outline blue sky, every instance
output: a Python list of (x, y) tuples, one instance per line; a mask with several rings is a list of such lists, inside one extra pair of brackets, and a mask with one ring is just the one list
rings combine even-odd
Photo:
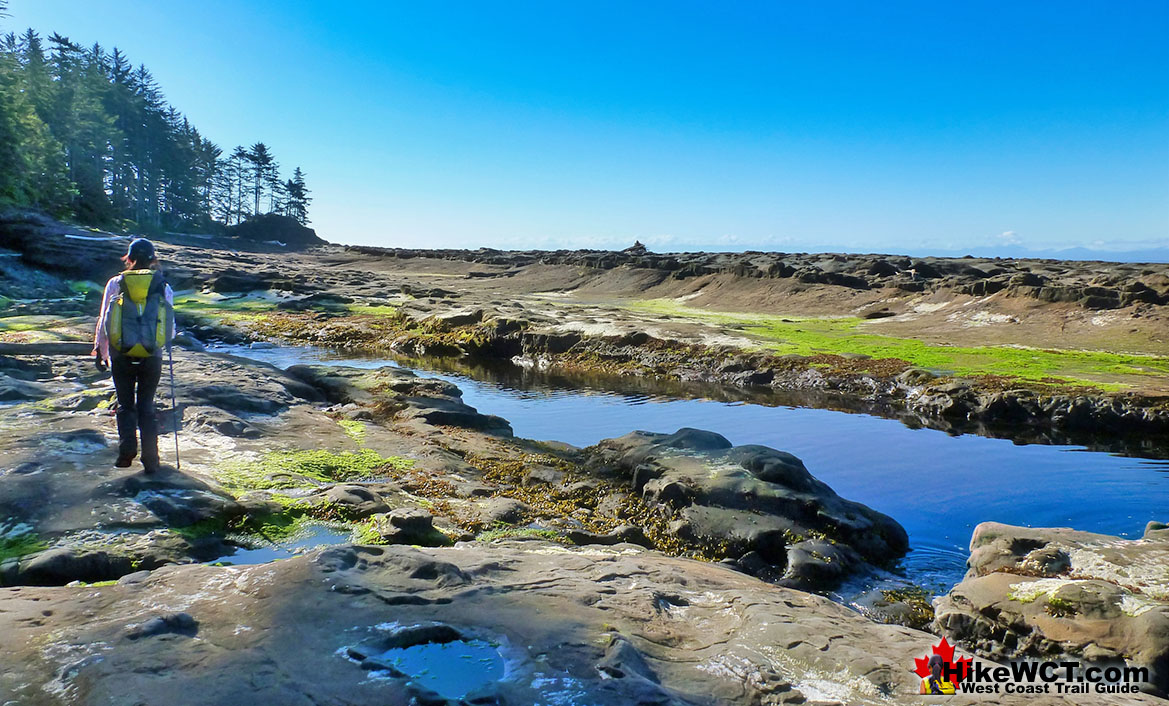
[(1046, 249), (1079, 245), (1117, 250), (1169, 243), (1169, 2), (863, 2), (657, 3), (309, 2), (12, 0), (3, 26), (61, 32), (79, 42), (117, 46), (153, 71), (171, 102), (222, 148), (264, 140), (285, 168), (303, 167), (315, 199), (311, 215), (320, 235), (333, 241), (391, 246), (494, 247), (624, 247), (638, 238), (655, 249), (985, 250), (1015, 245)]

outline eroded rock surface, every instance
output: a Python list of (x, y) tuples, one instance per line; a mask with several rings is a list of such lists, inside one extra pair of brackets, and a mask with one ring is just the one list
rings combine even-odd
[[(740, 332), (637, 314), (587, 298), (616, 291), (701, 300), (717, 289), (795, 293), (822, 284), (875, 320), (891, 320), (969, 284), (989, 296), (995, 276), (954, 268), (982, 263), (892, 262), (878, 257), (861, 274), (848, 258), (793, 259), (791, 265), (738, 258), (670, 263), (643, 251), (546, 263), (490, 253), (473, 268), (423, 252), (385, 258), (333, 249), (304, 253), (231, 252), (186, 241), (159, 245), (174, 286), (192, 293), (176, 364), (179, 410), (160, 401), (161, 429), (181, 425), (183, 461), (180, 473), (163, 438), (164, 470), (152, 477), (113, 467), (116, 435), (109, 412), (112, 389), (75, 348), (93, 334), (94, 288), (62, 277), (104, 281), (126, 245), (35, 219), (0, 227), (0, 245), (15, 249), (0, 264), (6, 315), (0, 377), (0, 582), (22, 586), (0, 591), (0, 703), (231, 703), (244, 693), (274, 703), (444, 703), (377, 652), (415, 645), (491, 640), (514, 668), (509, 679), (467, 697), (468, 703), (897, 703), (917, 690), (910, 666), (936, 639), (910, 630), (879, 625), (824, 599), (757, 581), (743, 570), (796, 586), (824, 586), (904, 553), (904, 534), (893, 520), (835, 495), (791, 456), (761, 447), (734, 447), (708, 433), (636, 434), (587, 450), (514, 438), (506, 421), (470, 408), (453, 386), (404, 371), (272, 366), (204, 352), (198, 339), (240, 342), (271, 336), (324, 345), (612, 371), (636, 380), (651, 377), (853, 396), (949, 429), (984, 420), (1033, 421), (1032, 403), (1059, 429), (1094, 429), (1104, 419), (1152, 430), (1169, 418), (1158, 400), (1000, 391), (862, 357), (823, 359), (753, 352)], [(1104, 576), (1104, 585), (1046, 601), (1049, 608), (1133, 612), (1116, 647), (1089, 646), (1105, 657), (1132, 647), (1155, 662), (1162, 598)], [(297, 527), (323, 524), (350, 542), (460, 544), (443, 549), (349, 546), (265, 566), (199, 566), (242, 547), (278, 545)], [(1153, 270), (1131, 296), (1078, 292), (1071, 306), (1087, 312), (1086, 295), (1115, 299), (1124, 315), (1159, 322), (1163, 283)], [(1044, 580), (1072, 581), (1081, 553), (1035, 547), (1016, 563)], [(1044, 266), (1009, 274), (1017, 287), (1054, 287), (1065, 274)], [(1006, 575), (1014, 551), (994, 550), (1003, 564), (982, 578)], [(1094, 286), (1087, 270), (1075, 269), (1076, 286)], [(560, 296), (579, 289), (582, 301), (562, 307)], [(685, 558), (726, 559), (739, 571)], [(402, 274), (399, 264), (417, 260), (418, 272)], [(958, 697), (955, 703), (996, 703), (994, 699)], [(114, 586), (59, 586), (117, 579)]]
[(935, 603), (937, 627), (950, 637), (980, 653), (1002, 660), (1020, 657), (1071, 658), (1103, 663), (1118, 662), (1151, 669), (1152, 687), (1163, 696), (1169, 691), (1169, 528), (1152, 523), (1141, 539), (1131, 540), (1062, 528), (1025, 528), (987, 522), (974, 529), (967, 578)]
[(734, 447), (721, 434), (684, 428), (673, 434), (638, 432), (599, 443), (594, 454), (600, 462), (616, 465), (628, 474), (634, 490), (648, 502), (670, 513), (672, 533), (722, 547), (725, 554), (744, 570), (769, 578), (782, 585), (804, 588), (829, 588), (850, 574), (873, 564), (885, 564), (903, 555), (908, 549), (907, 533), (896, 521), (863, 505), (840, 498), (827, 485), (814, 478), (796, 456), (767, 447), (752, 445)]
[(915, 258), (891, 255), (855, 255), (835, 253), (709, 253), (705, 252), (657, 253), (631, 248), (618, 252), (589, 250), (533, 251), (399, 249), (353, 246), (350, 251), (402, 259), (449, 260), (516, 268), (537, 264), (581, 266), (604, 271), (625, 268), (645, 270), (662, 279), (682, 280), (720, 274), (752, 279), (793, 279), (805, 284), (823, 284), (858, 290), (893, 288), (910, 293), (951, 289), (959, 292), (984, 296), (1004, 291), (1049, 302), (1073, 302), (1090, 309), (1115, 309), (1135, 303), (1169, 304), (1169, 284), (1161, 266), (1152, 265), (987, 258)]
[[(880, 704), (916, 702), (918, 679), (911, 671), (914, 657), (926, 654), (937, 639), (925, 633), (871, 622), (855, 612), (817, 596), (767, 584), (717, 565), (667, 557), (629, 545), (583, 550), (540, 542), (466, 543), (445, 549), (359, 546), (341, 547), (261, 567), (168, 566), (122, 585), (94, 588), (24, 588), (0, 590), (1, 695), (27, 706), (182, 703), (189, 706), (232, 704), (246, 693), (248, 701), (287, 704), (455, 704), (552, 704), (634, 705), (694, 704)], [(507, 676), (475, 685), (467, 694), (439, 694), (443, 681), (431, 682), (381, 655), (388, 650), (461, 641), (495, 644)], [(1073, 703), (1059, 697), (955, 696), (947, 704)], [(1097, 703), (1154, 703), (1138, 696), (1100, 699)], [(430, 663), (431, 677), (442, 677), (451, 664)]]
[[(173, 285), (195, 297), (179, 307), (181, 323), (198, 339), (237, 342), (269, 337), (371, 352), (466, 358), (498, 364), (512, 361), (547, 370), (722, 385), (768, 393), (801, 394), (805, 403), (865, 411), (947, 431), (981, 433), (1043, 443), (1124, 443), (1145, 453), (1169, 428), (1165, 327), (1169, 321), (1169, 265), (789, 253), (675, 253), (575, 251), (537, 252), (402, 250), (324, 246), (301, 252), (252, 242), (256, 250), (226, 250), (241, 243), (167, 236), (158, 246)], [(14, 299), (34, 296), (73, 299), (70, 304), (19, 303), (21, 313), (94, 313), (94, 296), (79, 297), (51, 273), (100, 282), (115, 272), (125, 239), (81, 232), (45, 218), (16, 214), (0, 218), (0, 245), (20, 256), (0, 259), (0, 294)], [(1014, 376), (1021, 364), (955, 373), (948, 364), (850, 353), (825, 340), (798, 355), (771, 352), (777, 341), (759, 330), (802, 317), (860, 320), (856, 333), (951, 346), (979, 346), (1012, 359), (1011, 347), (1030, 347), (1066, 359), (1055, 376)], [(1108, 365), (1078, 360), (1094, 351), (1119, 353)], [(27, 394), (27, 386), (0, 382), (0, 397)], [(43, 338), (57, 333), (8, 332), (4, 337)], [(248, 316), (229, 316), (242, 301), (250, 307)], [(658, 313), (644, 301), (668, 306)]]
[[(164, 564), (212, 560), (230, 554), (234, 546), (272, 543), (305, 522), (339, 523), (365, 542), (441, 545), (485, 533), (548, 538), (583, 545), (632, 543), (678, 555), (732, 561), (739, 569), (805, 588), (823, 588), (905, 553), (905, 533), (893, 520), (838, 497), (789, 454), (761, 447), (731, 448), (723, 437), (691, 429), (671, 435), (635, 434), (585, 452), (566, 445), (513, 438), (509, 422), (467, 406), (456, 386), (395, 367), (375, 369), (297, 365), (285, 371), (248, 359), (190, 350), (174, 356), (183, 467), (175, 470), (170, 434), (159, 439), (166, 463), (159, 474), (110, 468), (117, 449), (108, 378), (81, 359), (40, 355), (12, 356), (5, 368), (32, 385), (35, 398), (12, 405), (0, 426), (0, 457), (6, 468), (0, 499), (14, 546), (0, 563), (0, 582), (13, 585), (103, 581)], [(171, 431), (176, 414), (160, 399), (160, 429)]]

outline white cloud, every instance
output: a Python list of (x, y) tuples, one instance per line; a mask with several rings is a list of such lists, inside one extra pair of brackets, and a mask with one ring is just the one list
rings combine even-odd
[(1004, 245), (1021, 245), (1022, 241), (1018, 236), (1014, 230), (1007, 230), (996, 236), (999, 244)]

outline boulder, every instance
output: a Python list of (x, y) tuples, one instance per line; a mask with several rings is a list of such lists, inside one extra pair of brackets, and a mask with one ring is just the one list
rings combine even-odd
[(435, 314), (432, 318), (434, 322), (447, 329), (451, 329), (474, 324), (481, 322), (484, 317), (484, 311), (481, 309), (455, 309)]
[(285, 373), (326, 397), (328, 401), (344, 405), (354, 404), (370, 407), (374, 417), (393, 417), (403, 422), (414, 420), (430, 425), (440, 425), (472, 429), (503, 437), (513, 436), (510, 423), (501, 417), (481, 414), (461, 400), (461, 391), (453, 384), (443, 381), (418, 377), (409, 371), (389, 368), (374, 371), (342, 367), (297, 365), (289, 368)]
[(198, 630), (198, 621), (186, 612), (172, 612), (150, 618), (141, 623), (136, 623), (127, 627), (126, 634), (127, 639), (133, 640), (165, 634), (175, 634), (189, 636), (194, 636)]
[(1169, 693), (1169, 543), (1169, 533), (1153, 522), (1141, 539), (1131, 540), (1062, 528), (1025, 528), (989, 522), (977, 526), (972, 537), (968, 572), (964, 580), (935, 602), (936, 628), (952, 639), (995, 660), (1033, 657), (1074, 659), (1103, 664), (1120, 662), (1149, 669), (1151, 678), (1145, 687), (1161, 695)]
[(723, 549), (728, 558), (740, 559), (749, 554), (767, 563), (765, 571), (754, 558), (744, 564), (754, 573), (767, 576), (781, 585), (804, 588), (829, 588), (849, 575), (897, 559), (909, 549), (906, 532), (896, 521), (861, 504), (842, 499), (826, 485), (812, 476), (797, 457), (765, 446), (734, 446), (721, 435), (697, 429), (682, 429), (672, 434), (638, 432), (600, 442), (592, 451), (595, 462), (610, 466), (625, 474), (634, 491), (672, 518), (671, 531), (685, 540)]
[(369, 530), (376, 534), (385, 544), (409, 544), (423, 546), (440, 546), (450, 544), (450, 539), (445, 535), (434, 528), (432, 514), (420, 508), (411, 507), (396, 509), (388, 513), (373, 515), (370, 519)]
[(247, 421), (236, 415), (216, 407), (198, 405), (182, 408), (183, 424), (199, 429), (204, 429), (225, 436), (235, 438), (258, 438), (262, 435), (262, 431)]
[(38, 400), (52, 396), (55, 392), (54, 386), (43, 382), (27, 381), (5, 375), (0, 373), (0, 402), (17, 402)]
[(61, 586), (75, 581), (92, 582), (117, 579), (139, 569), (154, 569), (163, 565), (189, 563), (195, 561), (210, 561), (229, 552), (229, 548), (216, 538), (187, 539), (174, 532), (154, 530), (143, 534), (123, 535), (102, 547), (79, 545), (63, 545), (0, 563), (0, 585), (34, 585)]
[(512, 436), (512, 429), (509, 421), (494, 415), (484, 415), (457, 398), (429, 397), (405, 397), (406, 409), (398, 415), (402, 420), (417, 419), (431, 425), (448, 426), (472, 429), (506, 437)]
[(476, 504), (480, 521), (486, 528), (499, 524), (513, 525), (522, 522), (530, 511), (530, 507), (525, 503), (515, 499), (504, 497), (493, 497)]
[(328, 489), (320, 499), (341, 508), (343, 515), (350, 518), (358, 518), (389, 511), (390, 507), (379, 492), (365, 485), (353, 484), (337, 484)]
[(62, 547), (48, 550), (16, 560), (9, 560), (0, 565), (0, 585), (62, 585), (75, 581), (94, 582), (120, 576), (130, 572), (131, 561), (129, 557), (113, 555), (105, 551), (87, 551)]

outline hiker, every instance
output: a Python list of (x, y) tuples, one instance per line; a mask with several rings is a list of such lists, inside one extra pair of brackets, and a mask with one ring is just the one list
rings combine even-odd
[(158, 434), (154, 398), (162, 373), (162, 353), (173, 337), (173, 291), (160, 271), (153, 244), (148, 239), (138, 238), (132, 241), (123, 260), (126, 270), (110, 279), (106, 286), (96, 327), (93, 354), (99, 369), (108, 364), (113, 378), (117, 399), (117, 425), (120, 443), (115, 467), (128, 468), (138, 453), (138, 431), (141, 436), (141, 458), (145, 472), (152, 473), (159, 469)]

